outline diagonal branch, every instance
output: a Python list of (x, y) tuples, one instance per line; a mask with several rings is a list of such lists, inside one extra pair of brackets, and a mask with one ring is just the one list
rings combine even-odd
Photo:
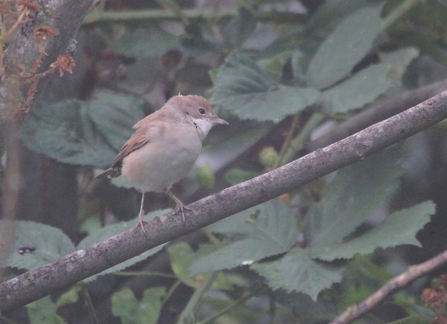
[(186, 222), (182, 223), (180, 216), (169, 213), (154, 219), (146, 225), (145, 233), (138, 227), (115, 236), (85, 249), (74, 252), (52, 263), (25, 273), (0, 285), (0, 311), (7, 312), (52, 293), (70, 286), (79, 281), (113, 266), (161, 244), (195, 231), (203, 227), (297, 188), (333, 171), (362, 160), (373, 153), (398, 142), (431, 126), (447, 118), (447, 90), (440, 94), (410, 109), (374, 125), (327, 147), (313, 152), (280, 168), (207, 197), (189, 205), (190, 210), (186, 214)]
[(447, 263), (447, 249), (445, 251), (419, 265), (410, 267), (408, 270), (390, 280), (383, 286), (373, 294), (359, 304), (351, 307), (335, 319), (329, 324), (347, 324), (375, 307), (388, 296), (394, 292), (406, 286), (415, 280), (429, 273), (435, 269)]

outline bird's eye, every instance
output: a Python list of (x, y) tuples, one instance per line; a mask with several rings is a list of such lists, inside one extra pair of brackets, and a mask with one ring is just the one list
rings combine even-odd
[(201, 108), (198, 109), (198, 110), (200, 114), (204, 115), (205, 113), (205, 109)]

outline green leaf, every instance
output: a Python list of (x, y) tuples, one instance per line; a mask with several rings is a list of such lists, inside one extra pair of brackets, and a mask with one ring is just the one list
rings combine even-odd
[(306, 217), (306, 224), (304, 228), (306, 239), (309, 248), (325, 249), (342, 242), (343, 238), (351, 233), (370, 216), (372, 212), (387, 200), (395, 191), (399, 184), (399, 180), (402, 170), (401, 164), (402, 152), (400, 146), (394, 146), (388, 149), (375, 153), (366, 159), (341, 170), (336, 177), (325, 189), (321, 201), (310, 209)]
[(356, 253), (363, 254), (367, 254), (371, 253), (378, 247), (384, 248), (393, 247), (404, 244), (408, 244), (420, 246), (415, 236), (418, 231), (430, 220), (429, 216), (435, 213), (435, 205), (431, 202), (425, 202), (408, 209), (401, 210), (392, 214), (381, 224), (377, 226), (360, 236), (345, 243), (328, 246), (323, 249), (312, 249), (309, 253), (316, 258), (328, 261), (332, 261), (336, 259), (345, 259), (352, 258)]
[(319, 89), (324, 89), (334, 84), (349, 75), (356, 64), (368, 53), (380, 32), (380, 14), (383, 6), (380, 5), (374, 8), (364, 8), (357, 11), (345, 19), (335, 30), (322, 44), (311, 61), (307, 73), (307, 80), (310, 85)]
[(340, 282), (342, 278), (343, 267), (337, 267), (328, 265), (312, 260), (308, 254), (303, 250), (295, 248), (283, 257), (278, 260), (270, 262), (265, 262), (253, 264), (251, 268), (267, 279), (269, 287), (275, 290), (282, 289), (288, 292), (301, 292), (309, 295), (313, 300), (317, 299), (318, 295), (322, 290), (330, 287), (333, 283)]
[(223, 31), (227, 43), (228, 43), (234, 48), (240, 47), (243, 43), (253, 32), (255, 30), (257, 21), (251, 12), (246, 9), (242, 7), (239, 10), (239, 14), (228, 22)]
[[(136, 218), (128, 222), (121, 222), (111, 225), (105, 227), (97, 231), (83, 239), (78, 245), (77, 248), (78, 250), (89, 247), (95, 244), (103, 241), (124, 231), (128, 230), (132, 228), (138, 224), (138, 218)], [(146, 259), (150, 256), (160, 251), (166, 244), (162, 244), (139, 255), (126, 261), (112, 267), (98, 274), (96, 274), (84, 280), (86, 282), (94, 280), (99, 276), (115, 272), (129, 267), (133, 265), (138, 262), (142, 261)], [(168, 210), (158, 210), (150, 213), (144, 217), (147, 221), (168, 212)]]
[(161, 301), (166, 295), (165, 288), (151, 288), (144, 291), (142, 300), (139, 301), (128, 287), (117, 292), (112, 295), (112, 312), (114, 316), (119, 317), (123, 324), (130, 324), (145, 323), (149, 324), (153, 323), (157, 323), (160, 315), (162, 303)]
[(179, 38), (169, 33), (164, 30), (154, 26), (146, 28), (138, 28), (125, 35), (117, 41), (111, 46), (111, 49), (120, 54), (131, 56), (137, 56), (147, 58), (156, 57), (160, 57), (170, 50), (179, 48), (181, 44)]
[(55, 304), (51, 300), (50, 296), (45, 296), (47, 297), (42, 298), (27, 305), (26, 306), (29, 318), (31, 324), (49, 324), (47, 323), (56, 324), (64, 324), (65, 322), (57, 313), (57, 308)]
[(79, 294), (81, 290), (81, 283), (78, 283), (62, 294), (58, 299), (56, 303), (56, 308), (58, 308), (66, 305), (73, 304), (77, 302), (79, 298)]
[(230, 170), (225, 174), (225, 180), (231, 184), (231, 185), (235, 185), (242, 182), (249, 180), (259, 175), (257, 172), (247, 171), (241, 169), (235, 168), (234, 168)]
[(292, 51), (285, 51), (271, 58), (259, 60), (257, 63), (266, 74), (270, 77), (276, 81), (280, 81), (282, 77), (284, 65), (291, 59), (292, 55)]
[[(204, 275), (191, 276), (189, 269), (191, 265), (196, 260), (217, 250), (213, 244), (201, 244), (197, 250), (198, 251), (193, 251), (189, 245), (185, 243), (181, 243), (171, 246), (167, 249), (169, 253), (171, 262), (171, 266), (177, 278), (187, 285), (193, 288), (198, 288), (203, 281)], [(239, 277), (235, 276), (222, 273), (224, 272), (219, 272), (212, 284), (212, 288), (224, 290), (233, 290), (233, 284), (240, 283)]]
[(316, 102), (319, 95), (317, 90), (310, 88), (294, 88), (281, 85), (265, 74), (259, 66), (252, 60), (243, 54), (235, 52), (229, 56), (215, 78), (215, 82), (212, 95), (210, 102), (218, 108), (228, 109), (242, 119), (252, 119), (262, 121), (278, 121), (288, 115), (293, 114)]
[(350, 110), (360, 108), (367, 104), (372, 102), (379, 96), (384, 93), (394, 85), (390, 81), (387, 76), (390, 66), (383, 64), (378, 65), (373, 65), (361, 71), (342, 83), (322, 93), (321, 102), (322, 102), (323, 112), (332, 114), (337, 113), (344, 113)]
[[(9, 267), (15, 267), (21, 269), (31, 270), (37, 268), (54, 261), (74, 251), (75, 249), (74, 245), (68, 236), (63, 233), (60, 229), (48, 225), (27, 221), (17, 221), (12, 224), (7, 221), (0, 221), (0, 228), (10, 227), (15, 234), (15, 238), (13, 250), (6, 263)], [(34, 251), (25, 250), (25, 253), (19, 254), (19, 249), (25, 247), (34, 249)], [(3, 245), (0, 245), (0, 249), (4, 249)]]
[(200, 185), (209, 190), (210, 190), (214, 187), (215, 183), (215, 176), (213, 171), (210, 165), (208, 164), (197, 169), (197, 181)]
[(399, 84), (401, 83), (402, 77), (406, 71), (408, 66), (413, 60), (419, 56), (419, 50), (415, 48), (411, 47), (403, 48), (392, 52), (385, 52), (379, 53), (380, 61), (390, 66), (391, 68), (388, 74), (389, 79)]
[(143, 109), (145, 104), (143, 100), (133, 96), (117, 94), (109, 91), (98, 91), (90, 101), (66, 100), (50, 105), (43, 105), (32, 110), (23, 124), (21, 130), (21, 138), (24, 144), (32, 150), (49, 156), (62, 162), (73, 164), (98, 166), (102, 167), (111, 163), (120, 148), (133, 133), (132, 126), (143, 117)]
[(244, 237), (214, 252), (195, 261), (190, 268), (191, 274), (195, 274), (215, 270), (229, 269), (243, 265), (247, 265), (270, 256), (277, 255), (286, 252), (292, 247), (296, 240), (298, 234), (295, 219), (290, 208), (278, 199), (270, 201), (235, 215), (213, 225), (210, 230), (222, 233), (224, 232), (237, 233)]

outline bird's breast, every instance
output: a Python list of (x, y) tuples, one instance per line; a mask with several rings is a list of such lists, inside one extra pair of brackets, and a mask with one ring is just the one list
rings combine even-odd
[(147, 134), (150, 140), (146, 145), (134, 151), (123, 159), (122, 174), (127, 181), (137, 189), (146, 192), (154, 191), (159, 192), (169, 189), (171, 185), (177, 182), (185, 176), (191, 169), (198, 157), (202, 146), (202, 142), (194, 125), (183, 123), (164, 123), (155, 128), (148, 129)]

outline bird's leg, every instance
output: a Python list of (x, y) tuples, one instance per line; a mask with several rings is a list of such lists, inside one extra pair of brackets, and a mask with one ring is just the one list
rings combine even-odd
[(175, 212), (176, 212), (180, 211), (181, 213), (182, 218), (182, 222), (186, 222), (185, 221), (184, 209), (190, 210), (190, 208), (186, 207), (181, 201), (181, 200), (176, 197), (169, 189), (166, 193), (176, 202)]
[(142, 192), (141, 204), (140, 207), (139, 218), (139, 222), (137, 226), (139, 225), (143, 231), (145, 233), (144, 224), (148, 222), (143, 218), (144, 210), (143, 208), (144, 204), (144, 200), (145, 194), (146, 193)]

